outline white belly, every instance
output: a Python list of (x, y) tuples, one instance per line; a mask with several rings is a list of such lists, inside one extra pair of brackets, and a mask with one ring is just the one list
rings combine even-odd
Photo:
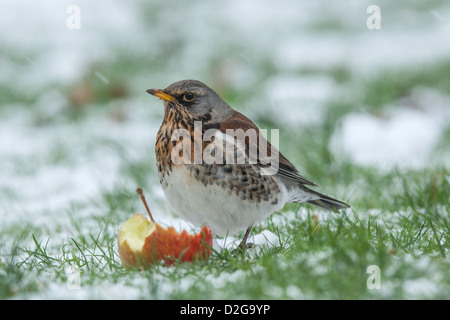
[(190, 172), (182, 166), (173, 166), (172, 171), (169, 175), (165, 174), (165, 181), (168, 185), (163, 185), (163, 189), (167, 198), (178, 214), (185, 219), (199, 227), (205, 225), (209, 226), (214, 233), (220, 236), (231, 235), (239, 231), (244, 230), (255, 223), (263, 220), (275, 211), (281, 209), (285, 203), (285, 192), (280, 193), (275, 204), (270, 201), (262, 201), (257, 203), (244, 200), (220, 186), (210, 184), (206, 186), (191, 176)]

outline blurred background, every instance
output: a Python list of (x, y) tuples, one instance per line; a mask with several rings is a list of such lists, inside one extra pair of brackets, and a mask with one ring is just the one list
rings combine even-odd
[[(218, 92), (229, 104), (252, 119), (262, 128), (280, 129), (280, 150), (309, 178), (322, 186), (322, 191), (351, 202), (355, 208), (375, 208), (376, 198), (365, 198), (364, 192), (370, 190), (372, 182), (360, 182), (367, 177), (388, 174), (394, 170), (422, 170), (436, 166), (450, 167), (450, 2), (442, 0), (422, 1), (366, 1), (356, 0), (334, 1), (265, 0), (259, 1), (188, 1), (46, 0), (35, 1), (15, 0), (0, 3), (0, 225), (4, 246), (8, 247), (8, 235), (23, 230), (19, 225), (25, 224), (37, 233), (65, 237), (75, 221), (83, 221), (77, 228), (96, 228), (106, 219), (116, 219), (105, 227), (115, 236), (118, 224), (141, 207), (134, 192), (137, 185), (145, 189), (159, 220), (169, 213), (155, 171), (154, 140), (163, 116), (163, 104), (145, 92), (148, 88), (164, 88), (173, 82), (189, 78), (203, 81)], [(375, 12), (367, 9), (372, 5), (378, 5), (381, 20), (377, 20)]]
[[(384, 170), (395, 168), (421, 168), (436, 164), (449, 164), (450, 130), (450, 40), (450, 4), (445, 1), (378, 2), (380, 21), (369, 8), (371, 1), (298, 1), (282, 0), (275, 5), (270, 1), (231, 1), (224, 3), (209, 1), (135, 1), (129, 4), (118, 1), (29, 1), (2, 2), (0, 14), (0, 205), (3, 211), (19, 211), (13, 215), (0, 215), (2, 224), (29, 212), (51, 212), (64, 209), (72, 202), (94, 198), (117, 184), (130, 191), (137, 184), (152, 190), (157, 199), (163, 199), (154, 171), (154, 139), (163, 115), (162, 104), (144, 91), (150, 88), (164, 88), (173, 82), (189, 78), (201, 80), (216, 90), (231, 105), (251, 118), (263, 128), (281, 128), (281, 151), (294, 161), (301, 171), (320, 182), (331, 174), (344, 184), (350, 184), (353, 177), (342, 177), (342, 158), (353, 166), (369, 166)], [(288, 149), (287, 142), (299, 147)], [(351, 190), (339, 195), (349, 197)]]
[(306, 156), (326, 147), (325, 155), (342, 155), (356, 164), (390, 169), (395, 166), (419, 168), (436, 162), (449, 164), (450, 64), (450, 5), (445, 1), (378, 1), (381, 18), (376, 30), (368, 27), (377, 23), (369, 8), (371, 1), (298, 1), (282, 0), (275, 5), (270, 1), (230, 1), (225, 4), (209, 1), (135, 1), (129, 4), (118, 1), (29, 1), (2, 2), (0, 13), (0, 183), (3, 206), (14, 198), (28, 200), (46, 199), (43, 206), (53, 205), (62, 193), (84, 197), (122, 177), (120, 168), (124, 161), (154, 161), (152, 149), (155, 135), (162, 118), (162, 104), (144, 92), (149, 88), (164, 88), (174, 81), (190, 78), (201, 80), (216, 90), (234, 107), (265, 128), (284, 128), (281, 136), (299, 146), (297, 151), (281, 146), (281, 150), (305, 165), (326, 161), (323, 150), (318, 153), (319, 158)]
[[(144, 91), (150, 88), (164, 88), (174, 81), (190, 78), (201, 80), (219, 92), (228, 103), (254, 120), (261, 128), (281, 128), (281, 151), (294, 161), (300, 170), (320, 183), (323, 176), (328, 181), (330, 172), (340, 182), (349, 185), (354, 176), (343, 176), (342, 160), (353, 166), (367, 166), (383, 170), (395, 168), (421, 168), (436, 164), (449, 164), (450, 130), (450, 40), (450, 4), (445, 1), (377, 2), (381, 20), (376, 20), (369, 1), (298, 1), (282, 0), (275, 5), (270, 1), (230, 1), (223, 3), (208, 1), (135, 1), (129, 4), (118, 1), (16, 1), (1, 4), (0, 20), (0, 205), (3, 212), (13, 211), (18, 214), (0, 216), (1, 223), (25, 217), (29, 211), (47, 213), (64, 209), (72, 202), (94, 198), (117, 185), (130, 190), (137, 184), (152, 190), (158, 199), (163, 198), (154, 171), (154, 139), (163, 115), (162, 104)], [(350, 197), (350, 189), (339, 196)], [(288, 149), (287, 142), (299, 147)]]

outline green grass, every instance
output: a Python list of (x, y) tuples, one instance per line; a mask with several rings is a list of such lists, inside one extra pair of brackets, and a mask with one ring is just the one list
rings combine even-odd
[[(29, 222), (11, 224), (0, 232), (0, 299), (43, 298), (71, 298), (80, 296), (85, 298), (200, 299), (402, 299), (414, 298), (450, 299), (449, 257), (450, 241), (450, 182), (448, 166), (432, 166), (419, 170), (395, 168), (389, 171), (359, 166), (344, 156), (334, 155), (329, 148), (330, 139), (344, 116), (365, 106), (373, 114), (390, 107), (392, 103), (407, 95), (416, 87), (427, 85), (445, 94), (450, 92), (449, 76), (450, 65), (449, 61), (439, 61), (434, 64), (413, 69), (384, 71), (370, 79), (363, 80), (344, 67), (327, 70), (298, 70), (299, 74), (326, 74), (352, 92), (354, 82), (365, 88), (362, 94), (344, 98), (339, 97), (327, 103), (324, 122), (300, 128), (284, 126), (274, 119), (261, 117), (257, 122), (265, 128), (280, 128), (281, 151), (296, 164), (301, 165), (303, 174), (321, 186), (320, 190), (350, 203), (353, 209), (338, 213), (327, 213), (307, 205), (289, 204), (253, 229), (253, 235), (268, 230), (278, 236), (279, 242), (258, 246), (242, 255), (235, 255), (230, 248), (215, 251), (209, 260), (169, 267), (159, 264), (146, 271), (126, 270), (122, 267), (117, 250), (117, 238), (120, 225), (133, 214), (143, 211), (139, 198), (130, 185), (142, 187), (150, 198), (155, 198), (153, 186), (158, 183), (154, 164), (147, 159), (153, 147), (148, 144), (138, 158), (127, 156), (127, 147), (109, 139), (88, 141), (81, 151), (88, 153), (93, 149), (108, 150), (121, 156), (120, 174), (124, 180), (102, 188), (99, 197), (68, 204), (63, 212), (45, 212), (62, 218), (66, 223), (56, 221), (54, 226), (35, 226), (33, 212), (28, 210)], [(23, 166), (17, 165), (23, 175), (32, 174), (35, 166), (71, 165), (70, 150), (59, 140), (52, 152), (33, 163), (23, 159)], [(102, 65), (94, 69), (114, 80), (124, 73), (130, 76), (141, 68), (141, 64), (128, 57), (125, 61), (114, 63), (110, 75), (108, 66)], [(105, 87), (92, 71), (82, 80), (100, 93), (91, 103), (105, 107), (116, 98)], [(63, 112), (62, 118), (69, 125), (88, 120), (97, 110), (87, 109)], [(235, 105), (244, 105), (249, 97), (233, 88), (224, 87), (224, 96)], [(367, 267), (377, 265), (381, 273), (381, 289), (369, 289)], [(19, 98), (15, 91), (4, 88), (1, 103), (19, 100), (24, 103), (34, 100), (27, 96)], [(440, 156), (448, 155), (450, 131), (448, 127), (437, 149)], [(74, 270), (79, 270), (80, 289), (69, 289)], [(273, 65), (265, 65), (262, 72), (266, 78), (277, 71)], [(14, 203), (22, 198), (3, 189), (3, 196)], [(288, 143), (298, 148), (285, 148)], [(50, 124), (61, 119), (49, 119)], [(149, 69), (158, 70), (153, 64)]]
[(408, 70), (404, 70), (386, 71), (369, 81), (366, 87), (366, 94), (363, 100), (363, 104), (368, 106), (370, 110), (374, 111), (380, 108), (386, 107), (389, 103), (398, 99), (409, 95), (413, 89), (419, 86), (426, 86), (438, 90), (447, 94), (450, 93), (450, 80), (445, 75), (450, 72), (450, 61), (444, 61), (435, 64), (424, 66), (417, 66)]
[[(0, 298), (28, 298), (50, 290), (50, 284), (54, 283), (70, 297), (71, 268), (79, 269), (81, 290), (86, 290), (85, 298), (97, 296), (88, 289), (114, 286), (125, 287), (133, 293), (133, 298), (156, 299), (299, 299), (323, 299), (422, 298), (445, 299), (450, 297), (449, 267), (450, 203), (449, 171), (444, 167), (410, 170), (396, 169), (383, 173), (374, 168), (360, 167), (345, 159), (333, 157), (327, 148), (330, 132), (334, 129), (331, 121), (325, 120), (321, 127), (306, 128), (302, 139), (309, 142), (293, 155), (297, 162), (304, 165), (307, 176), (312, 177), (328, 192), (350, 202), (353, 209), (340, 213), (327, 213), (310, 206), (290, 204), (256, 227), (253, 232), (258, 233), (266, 229), (278, 235), (280, 242), (251, 249), (243, 255), (234, 256), (230, 249), (215, 252), (209, 260), (190, 264), (179, 264), (169, 268), (159, 263), (147, 271), (123, 270), (117, 251), (117, 238), (120, 225), (131, 215), (142, 210), (138, 197), (134, 192), (119, 185), (103, 190), (101, 198), (71, 205), (63, 215), (69, 216), (70, 228), (60, 232), (71, 235), (61, 239), (51, 231), (27, 225), (16, 225), (8, 230), (2, 230), (2, 242), (8, 238), (15, 239), (11, 247), (1, 246), (0, 283)], [(139, 185), (152, 189), (143, 177), (154, 176), (154, 167), (143, 159), (129, 159), (124, 156), (122, 174)], [(377, 265), (381, 272), (381, 289), (367, 289), (367, 267)], [(91, 219), (77, 218), (84, 209), (90, 212)], [(308, 154), (301, 151), (310, 148)]]
[[(44, 290), (48, 282), (56, 282), (63, 286), (69, 280), (68, 267), (74, 267), (81, 271), (80, 280), (81, 286), (86, 287), (117, 283), (132, 285), (137, 282), (141, 298), (201, 299), (208, 298), (230, 299), (235, 298), (266, 299), (312, 298), (343, 299), (398, 298), (448, 298), (449, 286), (447, 271), (450, 266), (448, 258), (448, 247), (450, 231), (448, 214), (449, 202), (447, 171), (431, 171), (405, 176), (397, 174), (396, 178), (405, 186), (401, 191), (390, 190), (393, 196), (384, 209), (377, 209), (370, 214), (356, 202), (353, 211), (339, 214), (328, 214), (298, 205), (288, 205), (287, 217), (283, 217), (283, 212), (275, 214), (254, 231), (268, 229), (279, 236), (281, 242), (251, 250), (245, 254), (236, 256), (228, 249), (216, 252), (209, 260), (190, 264), (180, 264), (173, 267), (166, 267), (160, 264), (149, 270), (139, 272), (135, 270), (127, 271), (122, 268), (117, 252), (116, 243), (118, 218), (105, 215), (97, 218), (98, 226), (86, 231), (75, 219), (73, 236), (61, 242), (39, 235), (39, 229), (21, 233), (20, 239), (32, 238), (33, 245), (28, 247), (14, 246), (8, 260), (2, 260), (0, 278), (1, 298), (21, 297)], [(401, 286), (404, 282), (427, 279), (437, 288), (428, 296), (420, 291), (416, 297)], [(371, 265), (378, 265), (381, 271), (381, 290), (369, 290), (365, 284), (368, 278), (367, 267)], [(121, 196), (120, 189), (117, 194), (124, 208), (136, 199)], [(122, 211), (117, 202), (109, 197), (112, 206), (116, 206), (116, 211)]]

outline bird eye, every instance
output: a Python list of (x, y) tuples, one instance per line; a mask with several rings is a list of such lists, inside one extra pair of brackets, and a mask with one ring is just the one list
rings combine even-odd
[(190, 92), (189, 92), (185, 94), (184, 93), (183, 99), (186, 101), (192, 101), (195, 97), (194, 93)]

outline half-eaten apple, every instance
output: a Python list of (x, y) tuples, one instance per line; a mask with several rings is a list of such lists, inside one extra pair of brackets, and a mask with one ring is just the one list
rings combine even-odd
[[(198, 234), (192, 235), (185, 230), (179, 233), (172, 227), (165, 228), (154, 221), (149, 210), (147, 210), (152, 220), (151, 222), (141, 214), (136, 214), (127, 220), (122, 226), (119, 233), (118, 243), (119, 255), (123, 265), (126, 269), (137, 268), (145, 268), (149, 267), (158, 261), (163, 260), (166, 265), (170, 265), (178, 261), (183, 262), (191, 262), (197, 260), (207, 259), (212, 253), (212, 233), (209, 227), (204, 226)], [(142, 194), (140, 194), (147, 208), (148, 208)]]

